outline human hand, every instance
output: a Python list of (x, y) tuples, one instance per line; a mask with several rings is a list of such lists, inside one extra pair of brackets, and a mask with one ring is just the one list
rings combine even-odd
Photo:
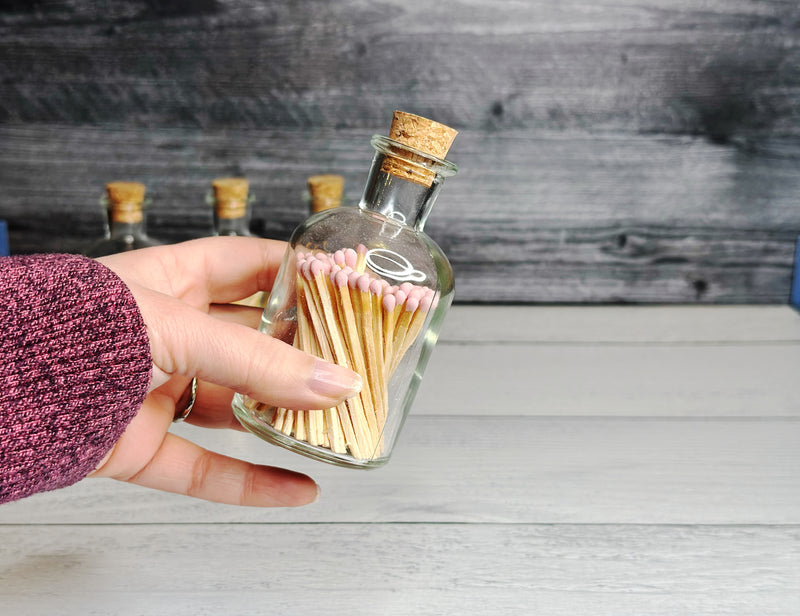
[(253, 464), (211, 452), (169, 432), (178, 402), (193, 377), (198, 377), (197, 399), (187, 422), (200, 426), (242, 429), (231, 410), (232, 394), (239, 392), (271, 405), (300, 409), (330, 408), (361, 390), (361, 377), (348, 369), (311, 356), (255, 330), (262, 310), (228, 303), (271, 288), (287, 244), (258, 238), (216, 237), (118, 254), (97, 259), (124, 280), (137, 302), (147, 328), (154, 367), (148, 396), (126, 431), (91, 476), (110, 477), (140, 485), (224, 503), (255, 506), (298, 506), (315, 500), (318, 487), (309, 477), (286, 470)]

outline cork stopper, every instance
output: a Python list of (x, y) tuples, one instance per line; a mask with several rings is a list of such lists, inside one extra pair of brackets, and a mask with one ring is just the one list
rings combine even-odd
[[(394, 111), (389, 137), (394, 140), (414, 148), (434, 157), (441, 159), (445, 158), (457, 134), (456, 130), (431, 120), (412, 114), (400, 111)], [(382, 170), (391, 174), (425, 186), (430, 186), (435, 176), (434, 172), (399, 159), (387, 157), (382, 166)]]
[(246, 210), (248, 201), (249, 183), (248, 179), (237, 177), (226, 177), (213, 180), (212, 185), (214, 192), (214, 198), (216, 213), (219, 218), (228, 219), (243, 218), (246, 214)]
[(144, 184), (136, 182), (117, 181), (106, 184), (106, 190), (108, 201), (109, 218), (112, 222), (119, 223), (133, 224), (142, 222), (143, 218), (142, 210), (145, 194), (145, 188)]
[(311, 212), (315, 213), (340, 206), (343, 193), (344, 179), (341, 175), (327, 174), (310, 176), (307, 181), (311, 199)]

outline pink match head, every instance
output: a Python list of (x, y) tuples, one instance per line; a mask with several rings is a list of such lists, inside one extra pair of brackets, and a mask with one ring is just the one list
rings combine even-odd
[(401, 305), (406, 301), (407, 297), (406, 293), (400, 289), (398, 289), (394, 294), (395, 300), (396, 298), (397, 305)]
[(425, 295), (426, 291), (426, 287), (414, 286), (408, 293), (408, 298), (414, 298), (418, 300)]
[(319, 259), (314, 259), (310, 264), (310, 273), (313, 278), (321, 274), (326, 275), (330, 272), (330, 264)]
[(388, 312), (392, 312), (395, 308), (396, 304), (396, 297), (392, 294), (388, 294), (383, 296), (382, 303), (384, 310)]
[(345, 288), (348, 284), (348, 276), (346, 272), (340, 270), (333, 273), (331, 273), (331, 279), (335, 286), (339, 288)]
[(431, 308), (434, 297), (434, 293), (429, 288), (427, 292), (420, 297), (420, 310), (424, 312), (428, 312)]
[(411, 294), (413, 295), (409, 295), (405, 302), (404, 309), (409, 312), (413, 312), (416, 311), (420, 304), (419, 296)]
[(417, 288), (412, 283), (408, 282), (404, 282), (398, 287), (407, 295), (409, 295), (414, 288)]
[(357, 284), (360, 291), (365, 293), (369, 292), (371, 283), (372, 283), (372, 278), (367, 274), (362, 274), (357, 281)]
[(371, 293), (379, 297), (383, 292), (389, 285), (385, 280), (381, 279), (373, 279), (370, 283), (369, 289)]
[(311, 278), (310, 269), (313, 258), (309, 259), (304, 259), (302, 264), (298, 264), (298, 268), (303, 276), (308, 279)]
[(358, 282), (362, 275), (362, 274), (354, 270), (349, 269), (348, 278), (348, 284), (351, 289), (356, 289), (358, 285)]
[(345, 265), (345, 261), (344, 252), (341, 250), (337, 250), (333, 255), (333, 262), (337, 265), (341, 266)]
[(355, 268), (357, 263), (357, 254), (352, 248), (348, 248), (343, 251), (346, 264), (351, 268)]

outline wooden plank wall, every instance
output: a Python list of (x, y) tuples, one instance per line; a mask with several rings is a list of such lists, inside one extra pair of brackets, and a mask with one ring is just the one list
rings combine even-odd
[(800, 227), (800, 8), (795, 0), (535, 0), (531, 2), (464, 0), (438, 3), (427, 0), (266, 2), (251, 0), (65, 0), (60, 2), (11, 0), (0, 4), (0, 217), (9, 220), (12, 251), (79, 250), (103, 228), (98, 198), (106, 181), (129, 178), (145, 182), (151, 199), (150, 224), (153, 234), (171, 241), (207, 234), (212, 220), (204, 199), (213, 176), (246, 174), (255, 190), (254, 230), (284, 240), (306, 213), (305, 178), (312, 173), (335, 172), (346, 176), (346, 201), (357, 202), (372, 154), (368, 136), (385, 132), (396, 107), (430, 117), (461, 130), (450, 155), (462, 172), (447, 182), (427, 229), (451, 257), (457, 276), (457, 302), (785, 303), (788, 298), (795, 241)]

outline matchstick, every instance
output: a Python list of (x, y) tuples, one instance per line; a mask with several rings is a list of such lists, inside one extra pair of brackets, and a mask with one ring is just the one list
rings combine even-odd
[(350, 297), (348, 275), (343, 269), (331, 276), (338, 300), (339, 316), (338, 325), (344, 333), (347, 343), (346, 347), (351, 362), (352, 368), (362, 376), (363, 382), (362, 390), (359, 395), (364, 413), (370, 432), (371, 443), (377, 443), (380, 431), (378, 427), (372, 400), (371, 385), (360, 340), (360, 333), (356, 323), (353, 306)]

